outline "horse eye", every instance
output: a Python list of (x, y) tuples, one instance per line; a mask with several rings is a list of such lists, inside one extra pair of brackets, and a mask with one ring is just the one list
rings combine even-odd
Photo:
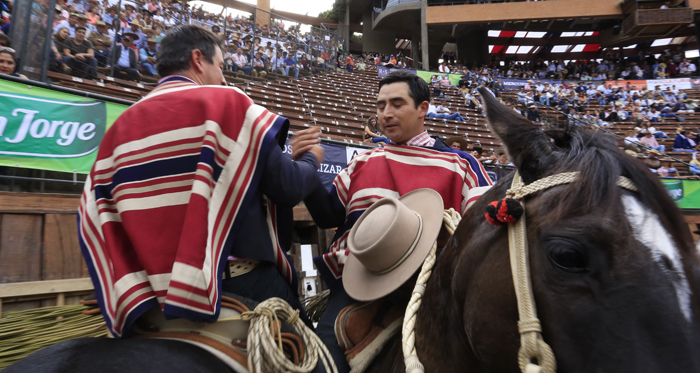
[(586, 256), (580, 251), (574, 248), (566, 246), (557, 246), (549, 250), (548, 257), (553, 264), (560, 269), (568, 272), (579, 273), (588, 271), (588, 262)]

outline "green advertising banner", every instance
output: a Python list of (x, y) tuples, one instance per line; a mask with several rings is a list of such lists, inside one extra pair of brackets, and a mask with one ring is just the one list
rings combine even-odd
[(56, 171), (88, 173), (95, 160), (98, 147), (107, 129), (128, 106), (99, 101), (32, 86), (0, 80), (0, 165)]
[(660, 179), (664, 185), (678, 207), (685, 209), (700, 209), (700, 180), (674, 179), (665, 179)]
[(432, 76), (436, 74), (441, 81), (444, 75), (448, 75), (450, 83), (456, 86), (458, 85), (459, 80), (461, 80), (463, 75), (461, 74), (450, 74), (438, 73), (429, 71), (417, 70), (417, 75), (426, 81), (426, 82), (430, 83)]

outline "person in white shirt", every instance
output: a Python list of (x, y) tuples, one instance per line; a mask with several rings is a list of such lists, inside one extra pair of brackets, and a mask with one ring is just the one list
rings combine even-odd
[(450, 73), (450, 69), (443, 61), (441, 64), (440, 62), (439, 69), (438, 67), (439, 72), (444, 73)]

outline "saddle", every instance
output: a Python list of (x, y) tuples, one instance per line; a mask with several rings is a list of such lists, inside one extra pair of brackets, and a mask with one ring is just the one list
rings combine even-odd
[[(133, 338), (151, 338), (176, 340), (195, 345), (208, 351), (224, 362), (236, 372), (248, 372), (247, 355), (247, 339), (250, 321), (237, 320), (215, 323), (207, 323), (195, 322), (185, 319), (177, 319), (167, 320), (161, 309), (156, 307), (148, 310), (134, 323)], [(284, 355), (297, 366), (303, 359), (305, 352), (301, 337), (287, 324), (282, 322), (280, 335), (275, 334), (280, 324), (271, 325), (276, 344), (281, 336)], [(234, 294), (224, 293), (222, 297), (220, 319), (238, 316), (255, 308), (258, 302)], [(95, 299), (87, 298), (80, 303), (94, 308), (82, 311), (86, 314), (96, 314), (100, 312)]]
[(406, 306), (404, 303), (394, 303), (386, 299), (381, 299), (376, 301), (357, 303), (344, 308), (339, 314), (335, 323), (335, 334), (341, 348), (345, 350), (346, 358), (351, 368), (351, 373), (357, 373), (364, 372), (391, 337), (400, 331)]

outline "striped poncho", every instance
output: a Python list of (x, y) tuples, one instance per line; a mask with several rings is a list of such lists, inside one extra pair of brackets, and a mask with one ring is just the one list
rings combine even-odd
[[(270, 147), (278, 146), (276, 136), (286, 137), (287, 120), (254, 104), (243, 92), (231, 87), (198, 85), (184, 77), (169, 77), (147, 96), (124, 112), (107, 132), (101, 144), (96, 161), (86, 183), (79, 209), (79, 239), (106, 323), (115, 337), (128, 337), (134, 320), (149, 308), (160, 306), (168, 318), (184, 317), (194, 321), (213, 322), (219, 317), (222, 273), (247, 207), (256, 188)], [(283, 252), (274, 252), (279, 270), (291, 282), (293, 272)]]
[[(440, 141), (432, 147), (396, 145), (389, 145), (383, 148), (377, 148), (358, 155), (335, 179), (330, 194), (331, 211), (344, 213), (344, 222), (338, 229), (326, 254), (313, 259), (325, 281), (332, 287), (339, 285), (344, 264), (349, 254), (347, 247), (347, 237), (352, 227), (363, 212), (375, 202), (384, 197), (397, 198), (411, 191), (422, 188), (429, 188), (438, 192), (442, 197), (445, 209), (453, 208), (464, 214), (469, 206), (493, 184), (482, 165), (470, 155), (455, 151)], [(314, 204), (307, 203), (311, 210)]]

